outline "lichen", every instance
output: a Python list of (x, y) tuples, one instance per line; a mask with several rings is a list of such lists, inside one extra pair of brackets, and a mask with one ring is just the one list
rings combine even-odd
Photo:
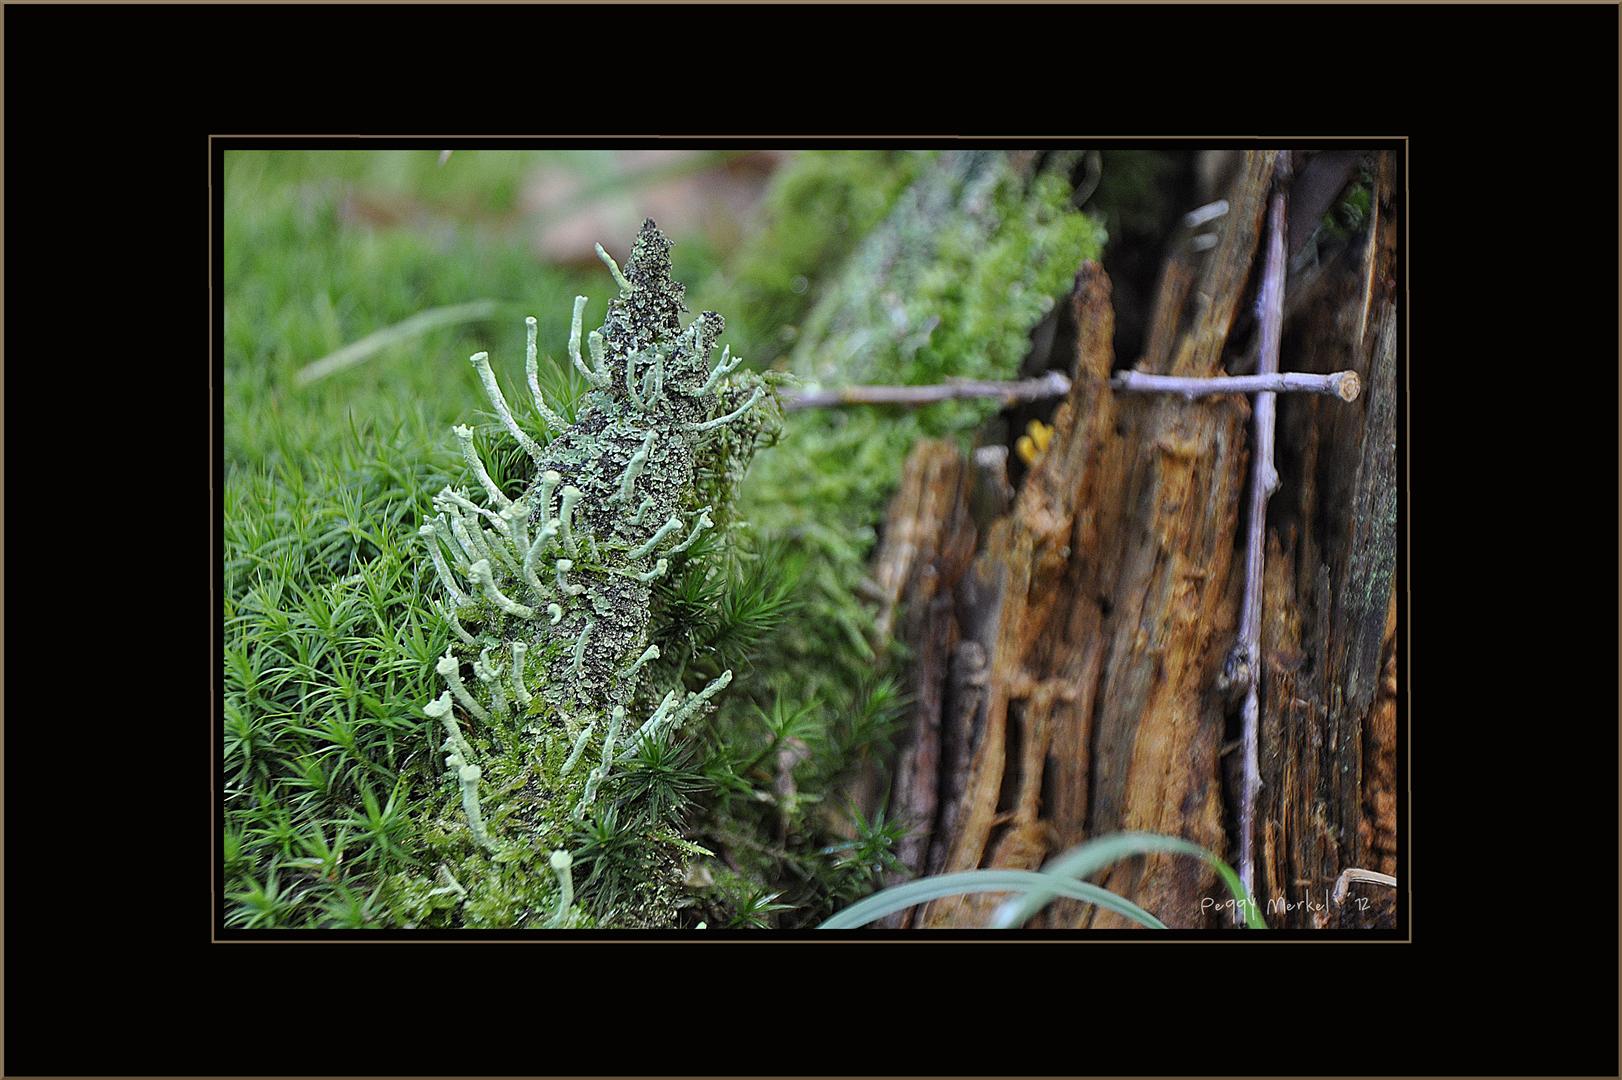
[[(479, 459), (468, 428), (453, 429), (480, 494), (447, 487), (433, 502), (437, 515), (419, 530), (428, 562), (441, 581), (454, 636), (437, 669), (448, 690), (422, 711), (447, 731), (448, 783), (432, 826), (424, 830), (423, 866), (446, 866), (461, 890), (433, 889), (429, 871), (394, 876), (389, 895), (398, 914), (415, 925), (573, 927), (595, 922), (590, 910), (559, 896), (570, 830), (603, 794), (618, 756), (645, 739), (674, 739), (732, 679), (725, 670), (691, 691), (651, 639), (657, 582), (686, 559), (712, 557), (716, 545), (693, 546), (708, 530), (728, 531), (732, 497), (757, 444), (775, 435), (779, 416), (775, 392), (761, 375), (736, 373), (728, 351), (714, 367), (709, 362), (725, 322), (709, 310), (682, 325), (684, 288), (670, 277), (669, 241), (650, 220), (644, 224), (623, 270), (598, 246), (619, 288), (600, 327), (581, 344), (584, 298), (576, 299), (569, 359), (591, 386), (569, 426), (539, 389), (534, 319), (530, 319), (525, 372), (536, 410), (552, 433), (524, 431), (504, 397), (488, 354), (476, 353), (471, 362), (504, 430), (532, 461), (532, 475), (518, 498), (501, 491)], [(670, 918), (673, 897), (655, 888), (637, 909), (598, 913), (610, 922), (652, 926)]]

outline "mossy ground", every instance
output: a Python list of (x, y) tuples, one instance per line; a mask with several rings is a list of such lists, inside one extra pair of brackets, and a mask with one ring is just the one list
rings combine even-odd
[[(433, 605), (438, 586), (415, 535), (442, 486), (470, 483), (449, 428), (487, 409), (466, 356), (488, 348), (514, 408), (521, 408), (522, 315), (537, 315), (543, 356), (562, 355), (573, 294), (593, 296), (586, 325), (599, 323), (609, 294), (598, 277), (539, 264), (508, 226), (533, 155), (457, 153), (458, 172), (440, 170), (432, 153), (229, 153), (225, 169), (225, 823), (226, 921), (237, 926), (511, 925), (518, 912), (545, 912), (557, 889), (543, 849), (563, 835), (588, 912), (683, 908), (682, 925), (804, 925), (870, 889), (897, 834), (893, 822), (859, 819), (856, 837), (832, 834), (822, 812), (853, 762), (880, 749), (898, 711), (895, 685), (865, 662), (864, 612), (853, 589), (904, 450), (920, 432), (961, 430), (979, 417), (974, 409), (913, 414), (858, 410), (799, 418), (749, 475), (736, 551), (656, 585), (666, 636), (690, 643), (662, 660), (701, 681), (730, 665), (738, 679), (683, 745), (638, 753), (584, 822), (551, 821), (533, 841), (494, 858), (471, 849), (445, 868), (464, 889), (479, 875), (479, 899), (463, 903), (420, 857), (463, 819), (459, 790), (440, 762), (443, 733), (420, 712), (442, 689), (432, 670), (452, 637)], [(678, 245), (677, 276), (690, 284), (689, 307), (729, 312), (734, 350), (759, 363), (790, 355), (810, 311), (932, 156), (913, 154), (808, 154), (780, 178), (758, 236), (774, 238), (721, 268), (700, 245)], [(910, 301), (941, 328), (921, 349), (902, 342), (860, 372), (859, 378), (926, 382), (948, 374), (1011, 374), (1031, 325), (1100, 238), (1086, 219), (1067, 210), (1056, 178), (1041, 197), (991, 184), (1000, 225), (987, 235), (940, 238), (939, 260), (953, 271), (916, 279)], [(481, 298), (505, 302), (491, 320), (433, 331), (307, 387), (292, 378), (301, 365), (427, 308)], [(351, 211), (358, 195), (407, 192), (432, 227), (379, 224)], [(521, 451), (501, 444), (486, 410), (474, 441), (500, 485), (519, 476)], [(524, 773), (518, 745), (477, 746), (496, 788)], [(555, 359), (542, 372), (569, 420), (582, 385)], [(530, 812), (544, 818), (544, 793), (534, 791)], [(715, 491), (727, 477), (699, 477)]]
[[(451, 186), (431, 153), (230, 153), (225, 162), (224, 752), (226, 774), (224, 848), (228, 923), (247, 926), (389, 925), (396, 919), (381, 903), (381, 881), (407, 864), (418, 833), (434, 826), (424, 807), (439, 784), (438, 733), (422, 718), (421, 705), (438, 694), (432, 665), (451, 635), (433, 608), (435, 583), (415, 534), (436, 492), (465, 471), (449, 426), (479, 413), (485, 401), (465, 356), (483, 346), (522, 356), (524, 311), (539, 317), (543, 340), (565, 340), (571, 299), (586, 277), (537, 264), (520, 243), (494, 238), (478, 218), (511, 211), (527, 161), (517, 155), (468, 155), (468, 170)], [(512, 302), (504, 318), (433, 331), (305, 388), (293, 378), (303, 364), (430, 307), (487, 297)], [(345, 210), (357, 196), (405, 190), (464, 226), (438, 233), (369, 224)]]

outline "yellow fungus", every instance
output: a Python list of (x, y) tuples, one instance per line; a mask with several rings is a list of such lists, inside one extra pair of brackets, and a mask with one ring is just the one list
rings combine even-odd
[(1036, 461), (1046, 450), (1050, 443), (1054, 429), (1040, 420), (1032, 419), (1027, 426), (1027, 434), (1020, 436), (1015, 445), (1016, 451), (1021, 460), (1028, 466), (1034, 465)]

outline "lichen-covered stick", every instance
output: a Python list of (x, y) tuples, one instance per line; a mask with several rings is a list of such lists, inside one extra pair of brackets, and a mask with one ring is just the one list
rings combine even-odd
[[(553, 432), (525, 432), (502, 395), (488, 353), (476, 353), (471, 362), (503, 428), (535, 464), (524, 491), (502, 491), (475, 451), (471, 429), (453, 429), (485, 506), (467, 492), (446, 488), (435, 501), (437, 516), (420, 530), (455, 636), (436, 669), (449, 690), (424, 710), (456, 735), (450, 753), (467, 840), (457, 841), (455, 826), (443, 841), (466, 888), (465, 906), (481, 925), (534, 920), (533, 905), (487, 899), (490, 890), (514, 892), (567, 876), (567, 829), (606, 793), (619, 747), (635, 748), (627, 729), (646, 735), (676, 731), (732, 681), (726, 669), (695, 692), (680, 684), (679, 667), (660, 666), (661, 649), (650, 639), (652, 590), (707, 530), (727, 527), (703, 478), (742, 472), (716, 468), (722, 453), (746, 461), (778, 400), (759, 374), (739, 373), (729, 352), (713, 368), (709, 359), (725, 323), (711, 311), (681, 325), (683, 288), (669, 274), (669, 242), (650, 221), (644, 224), (623, 270), (598, 246), (618, 289), (600, 329), (584, 337), (592, 362), (581, 355), (584, 298), (574, 301), (568, 349), (570, 362), (590, 385), (570, 426), (540, 395), (536, 321), (526, 320), (526, 377), (536, 408)], [(577, 767), (595, 745), (599, 764), (590, 770)], [(562, 926), (571, 897), (546, 921)], [(499, 885), (523, 872), (523, 885)], [(468, 718), (458, 729), (453, 709)]]

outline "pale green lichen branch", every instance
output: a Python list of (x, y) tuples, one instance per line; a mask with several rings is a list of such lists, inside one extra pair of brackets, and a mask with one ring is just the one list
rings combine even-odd
[(680, 696), (680, 690), (671, 690), (666, 695), (649, 719), (635, 732), (630, 741), (634, 745), (640, 744), (644, 739), (652, 739), (660, 729), (661, 724), (675, 706)]
[(603, 262), (610, 272), (618, 286), (621, 296), (626, 296), (631, 293), (633, 286), (626, 278), (617, 263), (601, 244), (597, 243), (594, 248), (599, 259)]
[(625, 381), (627, 396), (638, 412), (646, 412), (646, 405), (638, 390), (636, 375), (637, 361), (643, 357), (641, 353), (629, 353), (626, 358)]
[(452, 534), (447, 516), (443, 513), (439, 513), (429, 522), (433, 529), (451, 555), (453, 563), (458, 571), (465, 572), (470, 562), (460, 544)]
[(461, 785), (463, 806), (472, 834), (476, 842), (487, 849), (494, 851), (495, 846), (488, 834), (482, 817), (477, 788), (478, 782), (482, 774), (481, 769), (475, 765), (463, 763), (456, 765), (462, 759), (453, 753), (447, 760), (447, 764), (457, 766), (457, 775)]
[(539, 383), (538, 351), (537, 342), (538, 325), (535, 317), (529, 316), (525, 318), (526, 328), (526, 381), (538, 413), (544, 416), (547, 408)]
[(703, 531), (713, 526), (713, 522), (709, 516), (710, 507), (706, 507), (701, 510), (690, 534), (683, 542), (669, 550), (666, 554), (673, 555), (682, 553), (689, 549)]
[(459, 514), (452, 514), (451, 519), (451, 528), (457, 539), (467, 553), (470, 563), (483, 559), (488, 560), (491, 556), (478, 530), (477, 521), (473, 530), (468, 529), (464, 520)]
[(510, 501), (495, 483), (475, 449), (472, 429), (465, 425), (456, 425), (453, 429), (453, 433), (459, 442), (465, 461), (493, 503), (502, 509), (509, 505)]
[(547, 923), (548, 928), (559, 928), (567, 922), (569, 910), (573, 902), (572, 867), (572, 858), (567, 851), (555, 850), (551, 853), (549, 862), (558, 880), (560, 893), (557, 911), (553, 918)]
[(729, 668), (706, 686), (704, 690), (691, 696), (671, 717), (669, 722), (672, 729), (679, 729), (707, 702), (716, 694), (727, 686), (732, 679), (732, 672)]
[(625, 720), (625, 710), (623, 706), (616, 705), (612, 711), (610, 723), (605, 737), (602, 767), (605, 771), (613, 765), (617, 738)]
[(553, 517), (541, 527), (525, 555), (524, 562), (525, 567), (532, 569), (534, 562), (538, 559), (558, 533), (561, 524), (558, 518)]
[(569, 582), (567, 575), (574, 565), (572, 560), (564, 558), (558, 560), (555, 565), (556, 578), (558, 589), (567, 596), (576, 596), (585, 592), (585, 586), (580, 585)]
[(721, 359), (711, 371), (705, 383), (700, 387), (699, 394), (704, 394), (714, 389), (721, 379), (734, 370), (742, 363), (743, 357), (727, 362), (730, 355), (730, 345), (724, 347)]
[(582, 497), (582, 492), (576, 487), (570, 485), (564, 487), (561, 494), (561, 505), (559, 517), (561, 538), (565, 547), (571, 556), (578, 556), (579, 552), (578, 544), (572, 529), (572, 516), (574, 508)]
[(475, 661), (473, 665), (475, 675), (481, 683), (490, 684), (491, 708), (497, 715), (507, 712), (507, 701), (504, 690), (499, 681), (500, 668), (491, 666), (489, 659), (490, 646), (486, 646), (481, 653), (481, 658)]
[(573, 817), (577, 820), (583, 819), (585, 812), (594, 800), (600, 785), (610, 772), (613, 763), (616, 738), (625, 716), (623, 706), (616, 706), (613, 711), (604, 744), (604, 753), (601, 764), (589, 774), (585, 788), (573, 811)]
[(660, 655), (660, 651), (657, 645), (649, 645), (625, 673), (625, 678), (630, 679), (649, 661), (657, 659)]
[(486, 674), (480, 677), (486, 681), (493, 681), (499, 678), (505, 669), (504, 663), (492, 661), (490, 655), (492, 647), (487, 645), (481, 649), (479, 662)]
[(552, 515), (552, 497), (557, 488), (562, 481), (562, 477), (556, 470), (548, 469), (542, 474), (538, 497), (539, 501), (537, 509), (543, 519), (550, 519)]
[(595, 620), (588, 618), (581, 631), (574, 647), (571, 666), (571, 674), (578, 678), (583, 674), (582, 666), (588, 640), (595, 627)]
[(588, 350), (592, 358), (593, 365), (598, 380), (597, 385), (605, 388), (613, 379), (607, 362), (605, 342), (601, 334), (594, 330), (587, 337)]
[(584, 310), (587, 303), (587, 296), (577, 296), (574, 301), (569, 342), (569, 353), (574, 366), (586, 379), (588, 384), (600, 388), (606, 387), (611, 380), (605, 373), (587, 366), (581, 354), (581, 346)]
[(527, 521), (531, 508), (521, 499), (511, 503), (500, 513), (505, 522), (509, 537), (515, 552), (525, 553), (525, 561), (528, 561), (527, 552), (530, 546), (527, 528)]
[[(447, 565), (440, 549), (438, 536), (433, 526), (425, 525), (418, 529), (420, 534), (429, 550), (436, 573), (456, 604), (460, 606), (467, 606), (473, 603), (473, 599), (458, 587), (450, 569)], [(466, 633), (462, 631), (464, 638)], [(467, 637), (470, 643), (472, 639)]]
[(560, 776), (568, 776), (581, 757), (596, 725), (596, 720), (592, 719), (579, 734), (569, 755), (560, 771)]
[[(497, 382), (489, 361), (488, 352), (481, 351), (469, 357), (479, 377), (486, 394), (496, 411), (504, 426), (529, 456), (539, 464), (542, 460), (543, 453), (540, 445), (519, 427)], [(547, 410), (541, 413), (548, 424), (557, 423), (557, 430), (561, 431), (568, 425)]]
[(646, 435), (642, 444), (629, 460), (621, 476), (617, 493), (608, 500), (610, 504), (629, 502), (635, 483), (646, 464), (657, 436), (657, 432), (649, 431)]
[(645, 542), (630, 552), (629, 557), (633, 559), (639, 559), (651, 553), (665, 537), (681, 528), (681, 521), (677, 516), (672, 516)]
[(488, 835), (482, 816), (477, 790), (481, 770), (470, 762), (471, 750), (455, 722), (449, 692), (422, 708), (428, 717), (441, 720), (447, 732), (447, 738), (442, 748), (449, 751), (445, 766), (455, 772), (461, 787), (464, 812), (475, 841), (487, 849), (494, 850), (495, 846)]
[(513, 641), (511, 645), (512, 658), (511, 681), (515, 697), (521, 706), (527, 708), (531, 703), (533, 698), (525, 683), (525, 659), (528, 645), (521, 641)]
[(664, 357), (662, 353), (656, 353), (653, 363), (645, 374), (643, 379), (641, 391), (645, 404), (645, 408), (650, 410), (655, 406), (662, 395), (664, 372)]
[(704, 432), (727, 424), (740, 417), (759, 401), (765, 392), (764, 388), (757, 386), (749, 398), (734, 411), (724, 416), (700, 423), (690, 423), (685, 426), (686, 430), (694, 432)]
[(453, 631), (458, 638), (470, 646), (476, 645), (477, 641), (461, 624), (454, 610), (441, 602), (436, 600), (433, 607), (448, 621)]
[(471, 519), (468, 530), (480, 549), (481, 557), (490, 561), (493, 566), (498, 563), (504, 568), (515, 571), (518, 569), (519, 559), (512, 550), (506, 523), (502, 522), (500, 530), (487, 530), (478, 519)]
[(440, 720), (447, 731), (447, 739), (463, 752), (463, 757), (471, 757), (471, 750), (465, 742), (455, 721), (451, 693), (448, 689), (438, 698), (423, 706), (423, 712), (428, 718)]
[(455, 489), (447, 486), (435, 498), (435, 507), (448, 512), (458, 510), (485, 517), (497, 526), (505, 530), (506, 524), (500, 515), (473, 502)]
[(528, 619), (535, 618), (535, 609), (512, 600), (499, 591), (493, 579), (490, 564), (487, 560), (481, 560), (470, 567), (469, 576), (481, 589), (485, 597), (504, 611), (519, 618)]
[(467, 891), (453, 876), (446, 865), (442, 863), (436, 868), (436, 878), (444, 884), (430, 891), (427, 895), (431, 897), (441, 895), (455, 895), (459, 900), (465, 900), (467, 896)]
[(451, 691), (467, 711), (481, 721), (488, 722), (490, 718), (488, 713), (472, 696), (463, 682), (460, 673), (460, 665), (450, 650), (437, 663), (436, 672), (447, 680)]

